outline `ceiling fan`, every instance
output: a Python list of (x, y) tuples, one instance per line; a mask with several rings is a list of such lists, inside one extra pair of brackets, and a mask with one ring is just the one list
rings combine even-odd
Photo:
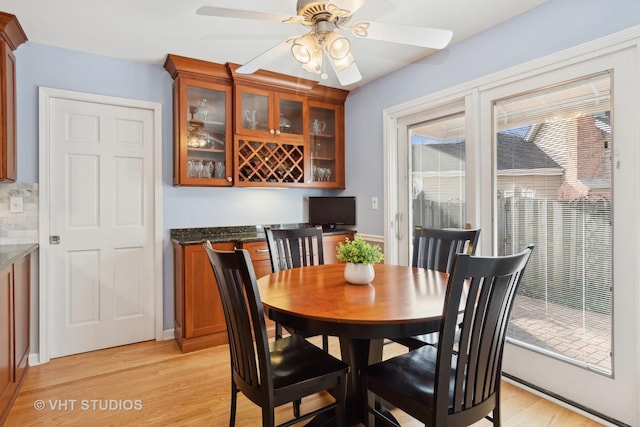
[(452, 39), (452, 32), (448, 30), (374, 22), (358, 22), (350, 23), (353, 14), (363, 6), (366, 0), (297, 0), (296, 16), (288, 16), (237, 9), (204, 6), (197, 9), (198, 14), (218, 17), (261, 20), (300, 24), (310, 29), (307, 33), (289, 38), (259, 55), (239, 68), (235, 72), (249, 74), (256, 71), (288, 50), (306, 71), (318, 74), (325, 80), (328, 76), (326, 71), (327, 63), (332, 67), (341, 85), (346, 86), (359, 81), (362, 77), (351, 52), (351, 42), (342, 32), (350, 33), (356, 37), (411, 45), (435, 49), (443, 49)]

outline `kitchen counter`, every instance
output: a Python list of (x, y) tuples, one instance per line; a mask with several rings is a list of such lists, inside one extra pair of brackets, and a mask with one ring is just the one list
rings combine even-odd
[(0, 268), (4, 268), (9, 265), (13, 263), (17, 260), (32, 252), (38, 248), (38, 244), (32, 244), (4, 245), (0, 245)]
[[(183, 245), (200, 244), (205, 240), (209, 240), (213, 243), (224, 242), (233, 242), (246, 243), (265, 240), (265, 235), (263, 226), (259, 225), (253, 225), (249, 226), (241, 226), (219, 227), (171, 229), (170, 236), (173, 242)], [(323, 231), (323, 235), (355, 234), (356, 230), (335, 228)], [(271, 225), (272, 228), (292, 228), (309, 226), (309, 224), (279, 224)]]

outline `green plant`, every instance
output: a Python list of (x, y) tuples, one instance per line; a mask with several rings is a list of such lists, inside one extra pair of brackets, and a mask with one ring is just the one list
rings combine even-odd
[(384, 257), (379, 247), (379, 246), (368, 243), (361, 238), (357, 236), (352, 240), (346, 237), (345, 242), (339, 242), (337, 248), (337, 259), (342, 262), (348, 262), (356, 264), (374, 264), (382, 261)]

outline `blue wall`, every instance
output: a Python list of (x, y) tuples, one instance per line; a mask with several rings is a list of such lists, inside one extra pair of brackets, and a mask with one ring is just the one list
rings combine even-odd
[[(383, 198), (382, 110), (431, 93), (640, 24), (640, 0), (550, 0), (541, 6), (352, 92), (346, 101), (346, 194), (358, 196), (358, 232), (376, 235), (383, 235), (383, 210), (370, 210), (371, 196)], [(38, 86), (158, 102), (163, 106), (162, 118), (163, 148), (162, 160), (163, 176), (164, 282), (164, 329), (173, 328), (173, 271), (171, 245), (168, 239), (171, 228), (302, 222), (306, 220), (305, 196), (323, 194), (318, 190), (264, 190), (233, 188), (188, 188), (172, 186), (172, 155), (171, 78), (161, 66), (154, 66), (78, 52), (27, 42), (15, 52), (17, 60), (18, 120), (18, 181), (38, 182)]]
[(163, 273), (164, 305), (163, 326), (165, 330), (173, 328), (173, 266), (172, 247), (169, 240), (170, 228), (180, 228), (305, 222), (307, 217), (305, 198), (310, 195), (327, 194), (331, 191), (288, 189), (205, 188), (172, 187), (172, 150), (173, 138), (172, 115), (172, 79), (163, 67), (110, 58), (28, 42), (19, 47), (15, 53), (17, 61), (18, 181), (35, 183), (39, 182), (38, 166), (38, 87), (46, 87), (162, 103), (162, 142), (163, 210)]
[(346, 110), (346, 171), (348, 192), (359, 196), (358, 204), (359, 212), (367, 214), (358, 216), (358, 232), (374, 235), (384, 235), (383, 210), (372, 211), (366, 203), (373, 195), (383, 201), (383, 138), (382, 111), (387, 108), (497, 72), (640, 24), (640, 0), (549, 0), (545, 4), (474, 36), (354, 91), (347, 97)]

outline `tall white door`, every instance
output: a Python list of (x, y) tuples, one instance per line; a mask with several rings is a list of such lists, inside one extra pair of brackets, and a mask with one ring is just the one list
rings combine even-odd
[(147, 340), (155, 338), (154, 287), (154, 177), (153, 168), (154, 110), (100, 102), (61, 98), (49, 98), (49, 232), (50, 236), (49, 261), (51, 358)]
[[(548, 287), (555, 278), (554, 291), (568, 297), (579, 293), (569, 288), (569, 272), (584, 265), (584, 293), (601, 305), (574, 306), (543, 300), (545, 305), (529, 306), (531, 315), (541, 315), (545, 323), (514, 324), (516, 308), (511, 315), (511, 325), (521, 329), (522, 335), (530, 334), (530, 343), (510, 337), (505, 346), (502, 372), (611, 423), (639, 426), (640, 345), (638, 260), (640, 256), (638, 243), (640, 207), (638, 123), (639, 110), (638, 47), (618, 44), (597, 55), (590, 53), (563, 63), (554, 59), (553, 67), (531, 68), (506, 78), (498, 75), (493, 83), (469, 87), (464, 107), (466, 163), (464, 171), (456, 166), (462, 154), (454, 151), (455, 140), (427, 142), (429, 148), (440, 146), (420, 162), (410, 155), (426, 150), (411, 144), (412, 130), (421, 131), (456, 119), (455, 111), (443, 111), (443, 105), (452, 106), (461, 99), (459, 90), (421, 105), (402, 107), (388, 113), (390, 129), (385, 155), (389, 169), (386, 186), (388, 229), (385, 233), (385, 261), (407, 263), (410, 252), (411, 210), (416, 208), (410, 194), (432, 188), (432, 194), (445, 194), (447, 180), (465, 175), (467, 222), (482, 229), (479, 250), (480, 255), (497, 255), (499, 246), (511, 242), (512, 232), (505, 238), (504, 229), (515, 230), (514, 226), (498, 222), (507, 205), (499, 208), (498, 197), (513, 197), (517, 188), (519, 201), (527, 200), (520, 209), (519, 225), (528, 232), (539, 226), (528, 208), (535, 199), (558, 199), (560, 185), (569, 179), (576, 188), (581, 184), (598, 190), (587, 199), (592, 201), (604, 193), (613, 208), (609, 226), (612, 238), (604, 256), (584, 257), (589, 262), (579, 263), (579, 253), (567, 242), (565, 252), (559, 258), (545, 248), (553, 238), (526, 241), (536, 244), (535, 254), (564, 275), (551, 275), (552, 269), (534, 270), (536, 263), (530, 262), (526, 271)], [(603, 235), (593, 232), (597, 219), (605, 223), (607, 218), (602, 210), (593, 212), (578, 233), (568, 235), (587, 244), (593, 238), (595, 247), (605, 249)], [(544, 238), (546, 230), (558, 231), (563, 219), (548, 203), (543, 211), (553, 218), (540, 229)], [(419, 191), (415, 191), (415, 166), (421, 164), (431, 167), (418, 183)], [(565, 165), (560, 175), (547, 163), (539, 162), (545, 156), (558, 158), (558, 165)], [(592, 297), (597, 286), (609, 283), (612, 305), (605, 299), (605, 291)], [(600, 80), (604, 74), (612, 76), (609, 102)], [(506, 112), (506, 100), (516, 100), (521, 110)], [(605, 335), (593, 333), (594, 318), (606, 331)], [(542, 108), (548, 105), (565, 114), (554, 117)], [(499, 144), (497, 134), (502, 124), (509, 124), (508, 133), (503, 132)], [(583, 84), (580, 92), (572, 87), (560, 96), (557, 89)], [(572, 325), (569, 311), (577, 311), (582, 317)], [(506, 176), (512, 176), (513, 190), (502, 186)], [(545, 145), (549, 140), (560, 141), (567, 145), (559, 152), (560, 145)], [(437, 212), (450, 212), (432, 202), (428, 207)], [(521, 118), (536, 115), (541, 120), (524, 123)], [(514, 147), (510, 159), (506, 156), (508, 144)], [(530, 97), (536, 93), (542, 93), (535, 104)], [(425, 186), (435, 178), (439, 186)], [(603, 367), (593, 361), (611, 361)], [(547, 195), (541, 191), (547, 188), (555, 189)], [(547, 127), (529, 127), (530, 122)], [(582, 358), (572, 357), (580, 349)], [(527, 138), (520, 132), (532, 130)], [(593, 123), (593, 128), (576, 124)], [(563, 133), (554, 131), (559, 127), (567, 130)], [(395, 124), (393, 114), (400, 116)], [(533, 143), (535, 134), (541, 137)]]

